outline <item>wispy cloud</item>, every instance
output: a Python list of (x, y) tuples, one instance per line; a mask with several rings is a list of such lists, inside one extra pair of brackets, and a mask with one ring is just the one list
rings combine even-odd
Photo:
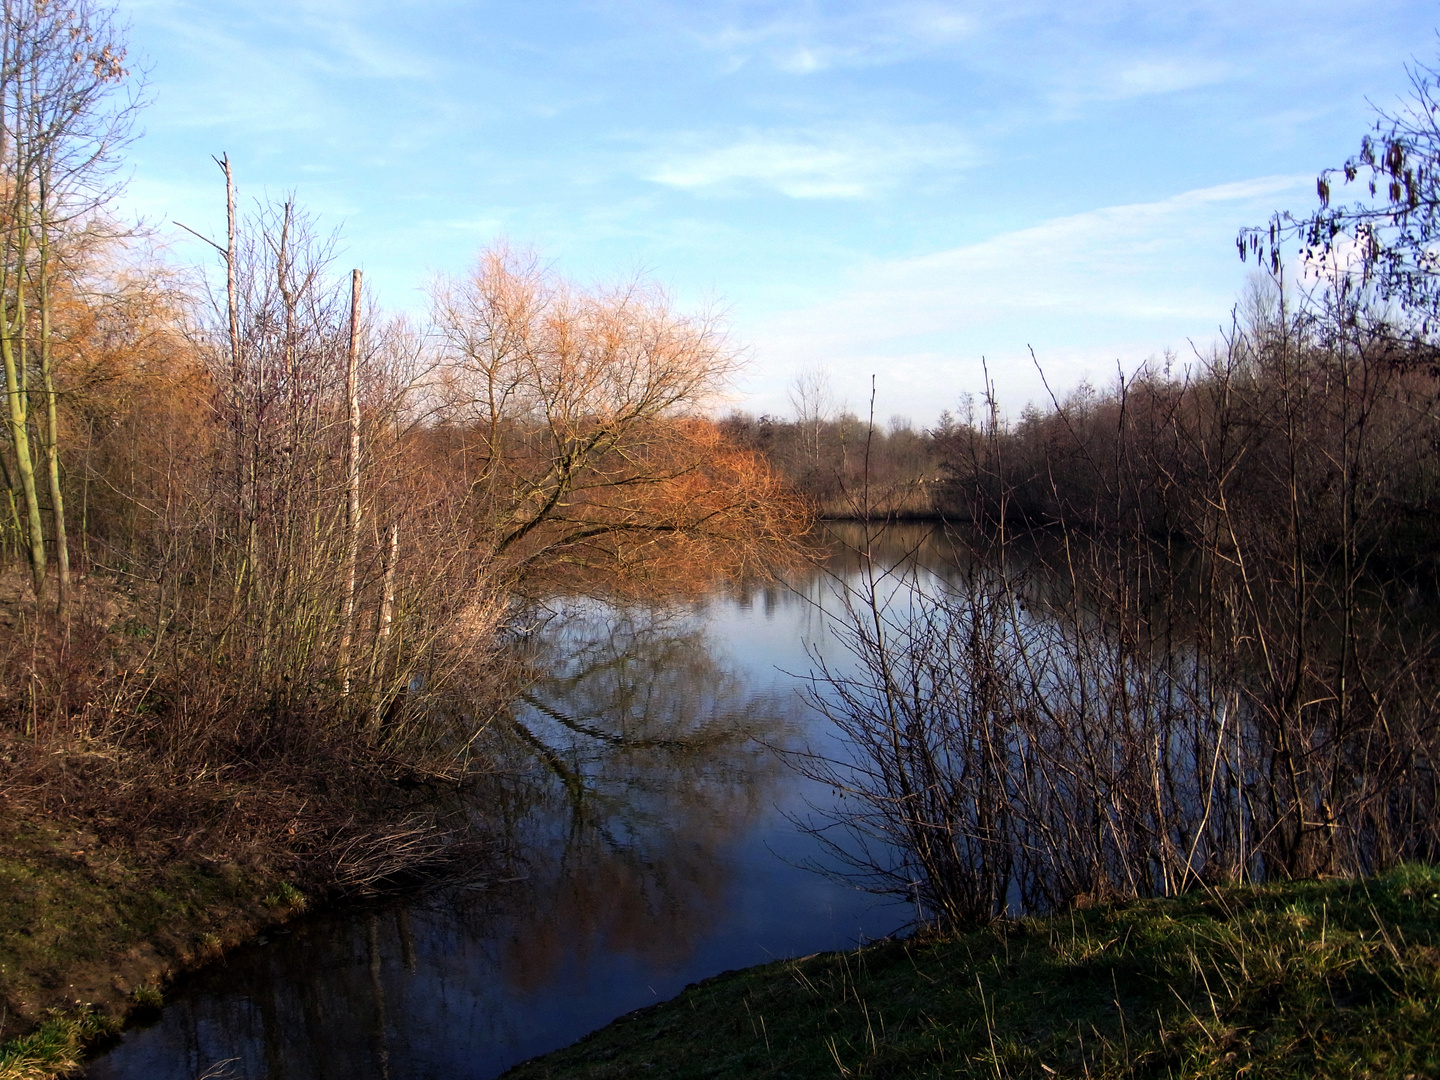
[[(128, 6), (139, 10), (149, 24), (166, 27), (179, 40), (197, 40), (211, 34), (210, 45), (225, 45), (207, 53), (211, 61), (223, 64), (237, 49), (253, 60), (253, 44), (263, 42), (271, 56), (290, 66), (296, 63), (320, 72), (361, 78), (427, 80), (433, 76), (438, 58), (409, 48), (402, 33), (386, 32), (387, 22), (394, 31), (394, 12), (388, 12), (388, 18), (377, 18), (378, 5), (337, 0), (297, 0), (281, 5), (253, 0), (231, 0), (225, 18), (201, 18), (196, 0), (133, 0)], [(224, 39), (215, 40), (218, 30)]]
[[(230, 152), (246, 196), (298, 186), (301, 199), (339, 213), (375, 280), (461, 265), (478, 239), (500, 228), (594, 274), (640, 263), (683, 289), (731, 295), (762, 367), (819, 361), (916, 385), (948, 386), (955, 357), (1016, 357), (1032, 342), (1046, 360), (1142, 354), (1221, 323), (1245, 271), (1232, 256), (1235, 227), (1264, 221), (1276, 206), (1313, 201), (1313, 173), (1343, 158), (1370, 120), (1364, 96), (1386, 106), (1404, 92), (1403, 58), (1433, 54), (1433, 8), (1415, 0), (1314, 0), (1302, 9), (1289, 0), (1087, 0), (1007, 0), (533, 0), (525, 5), (436, 0), (125, 0), (137, 53), (150, 53), (156, 106), (147, 111), (128, 205), (201, 228), (218, 219), (212, 151)], [(1251, 172), (1304, 174), (1294, 193), (1275, 186), (1201, 187)]]
[(687, 135), (677, 139), (678, 144), (658, 154), (659, 161), (644, 175), (662, 185), (698, 192), (731, 193), (766, 188), (796, 199), (855, 199), (878, 195), (926, 171), (961, 169), (975, 157), (964, 140), (955, 131), (938, 125), (896, 126), (871, 124), (829, 129), (752, 131), (726, 137)]
[(1113, 66), (1108, 65), (1086, 71), (1065, 92), (1073, 99), (1112, 100), (1184, 91), (1222, 82), (1231, 74), (1230, 66), (1222, 61), (1203, 58), (1176, 56), (1129, 59)]
[(728, 67), (737, 68), (755, 61), (786, 72), (804, 75), (833, 69), (884, 65), (929, 52), (971, 37), (980, 23), (968, 4), (915, 0), (854, 2), (813, 5), (745, 0), (723, 0), (714, 4), (664, 3), (623, 4), (633, 17), (669, 25), (694, 40), (704, 49), (724, 57)]
[[(326, 128), (345, 113), (345, 102), (334, 95), (335, 80), (369, 80), (391, 83), (431, 80), (439, 60), (407, 48), (401, 41), (386, 39), (352, 9), (339, 7), (328, 0), (313, 0), (295, 5), (244, 4), (202, 17), (193, 0), (146, 0), (138, 5), (151, 39), (165, 48), (165, 82), (158, 102), (168, 121), (191, 127), (255, 131), (293, 132)], [(181, 79), (186, 87), (183, 96), (166, 92)]]
[(1217, 313), (1210, 290), (1196, 291), (1187, 285), (1185, 264), (1198, 257), (1234, 258), (1234, 230), (1251, 222), (1280, 195), (1306, 190), (1314, 181), (1308, 177), (1268, 177), (1189, 191), (1160, 201), (1109, 207), (1051, 220), (976, 243), (918, 257), (879, 263), (867, 268), (854, 288), (825, 308), (788, 316), (800, 326), (828, 326), (828, 345), (892, 340), (898, 332), (917, 334), (994, 322), (997, 312), (1027, 312), (1143, 318), (1215, 317)]
[(1003, 395), (1020, 402), (1038, 391), (1025, 350), (1033, 344), (1066, 384), (1085, 374), (1084, 366), (1097, 359), (1137, 361), (1169, 347), (1184, 349), (1188, 338), (1210, 339), (1224, 320), (1245, 271), (1234, 255), (1233, 238), (1238, 227), (1259, 221), (1277, 198), (1305, 191), (1313, 181), (1308, 177), (1278, 176), (1198, 189), (1153, 202), (1116, 206), (1051, 220), (974, 243), (919, 257), (873, 263), (827, 303), (773, 315), (750, 330), (759, 356), (782, 372), (819, 362), (831, 366), (838, 385), (855, 398), (872, 372), (897, 388), (916, 387), (903, 407), (921, 415), (935, 411), (935, 393), (918, 388), (954, 385), (957, 368), (991, 357)]

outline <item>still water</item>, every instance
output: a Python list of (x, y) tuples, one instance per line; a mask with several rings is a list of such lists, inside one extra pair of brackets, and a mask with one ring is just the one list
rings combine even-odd
[[(838, 749), (798, 694), (813, 651), (832, 649), (829, 620), (837, 609), (835, 583), (857, 572), (854, 560), (841, 554), (784, 587), (716, 590), (698, 603), (619, 608), (591, 601), (562, 604), (534, 644), (544, 676), (518, 701), (501, 746), (501, 793), (473, 813), (503, 820), (510, 845), (520, 856), (517, 880), (481, 888), (464, 885), (307, 918), (181, 984), (152, 1027), (134, 1030), (86, 1072), (95, 1080), (192, 1080), (202, 1077), (286, 1080), (494, 1077), (516, 1062), (567, 1044), (630, 1010), (671, 997), (691, 982), (737, 967), (858, 944), (906, 925), (912, 912), (810, 869), (828, 856), (795, 822), (829, 805), (832, 796), (785, 766), (774, 747)], [(917, 547), (935, 557), (945, 546), (921, 529), (887, 535), (891, 559)]]

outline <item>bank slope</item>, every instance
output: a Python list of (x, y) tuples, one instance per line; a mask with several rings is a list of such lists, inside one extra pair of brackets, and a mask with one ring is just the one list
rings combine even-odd
[(616, 1077), (872, 1077), (947, 1076), (1006, 1077), (1440, 1077), (1440, 869), (1409, 865), (1374, 879), (1217, 888), (1174, 899), (1142, 901), (1012, 921), (969, 933), (883, 942), (852, 952), (820, 955), (729, 973), (690, 987), (674, 1000), (626, 1016), (571, 1047), (515, 1067), (506, 1080), (603, 1080)]

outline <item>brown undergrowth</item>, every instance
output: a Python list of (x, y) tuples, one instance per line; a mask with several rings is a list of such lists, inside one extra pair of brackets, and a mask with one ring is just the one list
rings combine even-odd
[[(58, 1009), (122, 1019), (180, 970), (199, 965), (313, 902), (362, 893), (438, 870), (483, 873), (496, 861), (493, 848), (460, 813), (453, 738), (422, 734), (423, 724), (390, 716), (373, 732), (370, 717), (347, 724), (341, 701), (328, 711), (313, 694), (304, 708), (198, 713), (196, 702), (227, 702), (239, 692), (193, 655), (188, 667), (162, 658), (134, 615), (144, 607), (113, 584), (93, 580), (80, 589), (65, 621), (37, 613), (16, 574), (0, 582), (0, 1009), (0, 1044), (33, 1029)], [(487, 687), (471, 684), (476, 712), (484, 708)], [(491, 664), (490, 697), (498, 701), (500, 668)]]

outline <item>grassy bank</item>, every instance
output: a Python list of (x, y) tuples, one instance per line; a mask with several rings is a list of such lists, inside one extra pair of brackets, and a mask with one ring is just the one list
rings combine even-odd
[(60, 813), (0, 813), (0, 1035), (0, 1080), (50, 1076), (73, 1068), (86, 1046), (119, 1030), (126, 1018), (160, 1004), (163, 987), (178, 973), (219, 957), (224, 951), (304, 909), (307, 896), (280, 873), (277, 861), (253, 857), (224, 858), (211, 849), (180, 854), (156, 850), (157, 834), (141, 832), (138, 845), (98, 836), (94, 821)]
[(48, 1076), (66, 1071), (86, 1045), (117, 1030), (138, 1010), (154, 1009), (173, 977), (217, 960), (224, 952), (310, 906), (433, 875), (486, 874), (494, 865), (492, 850), (446, 808), (457, 797), (389, 763), (329, 761), (291, 775), (269, 775), (187, 783), (171, 776), (169, 787), (149, 791), (119, 782), (136, 768), (114, 752), (100, 775), (75, 778), (75, 767), (88, 759), (77, 747), (0, 739), (0, 1080)]
[(97, 844), (95, 836), (68, 824), (25, 823), (6, 829), (0, 848), (0, 983), (5, 1002), (0, 1057), (0, 1080), (28, 1080), (65, 1074), (77, 1066), (90, 1046), (118, 1033), (129, 1019), (152, 1012), (163, 1002), (163, 988), (176, 974), (219, 958), (223, 952), (305, 909), (306, 895), (265, 867), (191, 859), (162, 865), (138, 859), (124, 850)]
[(195, 856), (172, 861), (149, 860), (122, 846), (102, 844), (94, 833), (71, 821), (11, 821), (0, 839), (0, 984), (5, 997), (7, 1035), (22, 1025), (40, 1020), (52, 1009), (95, 1009), (118, 1019), (181, 969), (219, 955), (222, 950), (305, 907), (305, 894), (265, 865), (247, 865)]
[(523, 1064), (505, 1075), (510, 1080), (602, 1080), (614, 1077), (890, 1077), (923, 1076), (1028, 1077), (1440, 1077), (1440, 870), (1409, 866), (1368, 881), (1336, 881), (1221, 888), (1176, 899), (1143, 901), (1002, 923), (960, 935), (878, 943), (855, 952), (821, 955), (730, 973), (690, 987), (675, 1000), (626, 1016), (570, 1048)]

